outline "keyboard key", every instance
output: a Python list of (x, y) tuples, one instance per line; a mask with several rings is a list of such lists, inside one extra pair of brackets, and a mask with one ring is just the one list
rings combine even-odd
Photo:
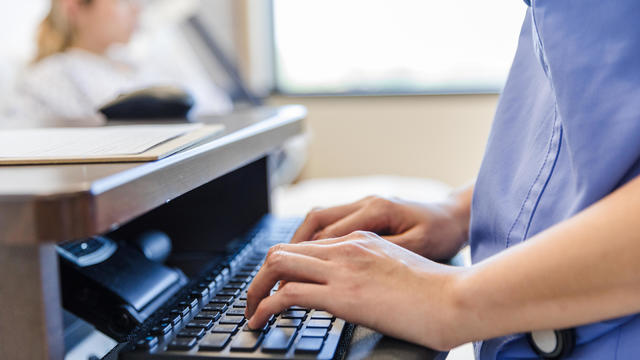
[(181, 315), (176, 315), (172, 314), (172, 315), (166, 318), (163, 318), (162, 321), (164, 322), (168, 320), (173, 326), (177, 326), (181, 321)]
[(299, 306), (292, 306), (287, 310), (301, 310), (307, 312), (309, 312), (309, 309)]
[(219, 312), (223, 312), (227, 310), (227, 306), (226, 304), (216, 303), (208, 303), (210, 304), (204, 306), (203, 309), (204, 311)]
[(301, 337), (296, 346), (296, 353), (316, 353), (320, 351), (323, 345), (324, 338), (312, 337)]
[(218, 322), (221, 324), (234, 324), (239, 325), (243, 323), (244, 321), (244, 317), (242, 316), (230, 316), (226, 315)]
[(274, 324), (278, 327), (293, 327), (297, 328), (301, 326), (302, 320), (300, 319), (278, 319)]
[(151, 332), (152, 334), (161, 336), (166, 334), (170, 332), (172, 330), (172, 326), (171, 323), (165, 322), (162, 323), (156, 326), (152, 327)]
[(252, 280), (252, 276), (236, 276), (230, 280), (229, 283), (230, 284), (238, 284), (247, 283), (251, 281)]
[(144, 349), (150, 349), (154, 347), (158, 344), (158, 338), (155, 336), (148, 336), (136, 342), (137, 347)]
[(222, 290), (225, 291), (241, 291), (244, 287), (247, 284), (243, 282), (242, 283), (232, 282), (225, 286), (224, 286)]
[(211, 277), (206, 277), (204, 280), (204, 282), (198, 284), (197, 287), (197, 288), (201, 290), (206, 288), (208, 291), (208, 293), (212, 293), (212, 292), (215, 288), (216, 285), (214, 279)]
[(213, 294), (214, 293), (217, 286), (217, 285), (216, 281), (212, 278), (207, 278), (206, 283), (205, 283), (211, 294)]
[(170, 316), (171, 320), (171, 325), (176, 326), (182, 322), (182, 315), (171, 314)]
[(196, 343), (196, 339), (194, 338), (186, 338), (178, 337), (169, 343), (168, 348), (170, 350), (188, 350), (194, 347)]
[(185, 308), (191, 309), (190, 303), (190, 299), (189, 301), (185, 300), (178, 302), (178, 308), (182, 309)]
[(307, 327), (327, 328), (329, 328), (331, 325), (331, 320), (323, 319), (312, 319), (307, 323)]
[(324, 338), (327, 334), (328, 330), (327, 328), (310, 328), (306, 327), (302, 332), (302, 336), (309, 337), (320, 337)]
[(253, 351), (256, 349), (263, 337), (263, 332), (239, 332), (234, 339), (231, 344), (231, 351)]
[(303, 319), (307, 316), (305, 311), (297, 310), (288, 310), (290, 311), (286, 311), (281, 314), (281, 317), (285, 319)]
[(245, 310), (244, 308), (232, 308), (234, 309), (229, 309), (226, 313), (226, 315), (237, 316), (244, 316)]
[(240, 308), (246, 308), (246, 300), (237, 300), (233, 303), (233, 307)]
[(251, 280), (255, 275), (258, 271), (260, 269), (258, 269), (251, 267), (247, 267), (249, 268), (240, 269), (236, 275), (230, 280), (233, 282), (250, 282)]
[(329, 313), (325, 311), (319, 311), (317, 310), (313, 312), (311, 316), (312, 319), (328, 319), (333, 320), (334, 318), (333, 314)]
[(234, 302), (234, 297), (230, 296), (216, 296), (210, 300), (210, 303), (220, 303), (230, 305)]
[(203, 299), (201, 298), (206, 298), (209, 294), (209, 289), (206, 287), (202, 288), (197, 289), (199, 290), (194, 290), (190, 293), (194, 298)]
[(262, 328), (257, 329), (253, 329), (249, 328), (248, 323), (244, 325), (242, 330), (245, 331), (253, 331), (255, 332), (262, 331), (266, 332), (269, 328), (270, 324), (269, 323), (265, 324)]
[(237, 329), (237, 325), (233, 324), (217, 324), (219, 325), (215, 325), (211, 331), (214, 333), (234, 333)]
[(240, 290), (236, 289), (230, 290), (223, 290), (219, 291), (216, 295), (216, 297), (223, 296), (235, 297), (239, 295), (240, 294)]
[(221, 315), (220, 312), (214, 311), (216, 312), (210, 311), (202, 311), (193, 319), (202, 320), (207, 319), (213, 321), (215, 321), (219, 319)]
[(198, 339), (204, 336), (205, 332), (206, 331), (202, 328), (185, 328), (180, 331), (177, 335), (177, 337), (198, 338)]
[(273, 329), (267, 334), (262, 346), (262, 350), (266, 352), (286, 352), (289, 348), (295, 338), (297, 332), (297, 328), (283, 327), (278, 327)]
[(197, 320), (193, 320), (186, 325), (187, 328), (202, 328), (207, 330), (211, 328), (213, 325), (213, 321), (209, 319), (195, 319)]
[(181, 306), (177, 308), (170, 311), (173, 315), (185, 317), (190, 313), (190, 307), (188, 306)]
[(199, 351), (218, 351), (223, 350), (229, 341), (231, 336), (230, 334), (222, 333), (209, 333), (203, 338), (199, 344)]
[(199, 302), (198, 298), (194, 298), (187, 301), (191, 309), (195, 309), (199, 304)]

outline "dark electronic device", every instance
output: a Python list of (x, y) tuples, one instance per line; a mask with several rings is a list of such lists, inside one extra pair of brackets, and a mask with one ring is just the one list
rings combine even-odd
[(134, 243), (143, 254), (150, 260), (162, 263), (167, 260), (171, 252), (172, 248), (171, 240), (168, 235), (160, 231), (147, 231), (138, 236)]
[(84, 319), (106, 334), (118, 340), (124, 340), (131, 331), (146, 320), (186, 283), (186, 277), (179, 271), (148, 259), (137, 249), (125, 244), (118, 244), (106, 237), (97, 236), (91, 238), (63, 243), (56, 247), (61, 259), (60, 265), (63, 305), (78, 316)]
[(538, 331), (527, 333), (527, 339), (530, 345), (536, 353), (539, 356), (543, 359), (563, 359), (568, 357), (572, 354), (576, 341), (575, 329), (571, 328), (570, 329)]
[(98, 110), (110, 120), (139, 120), (152, 119), (156, 120), (163, 119), (169, 120), (186, 119), (189, 112), (195, 104), (195, 100), (192, 95), (179, 87), (169, 86), (155, 86), (120, 95), (115, 99), (104, 105)]

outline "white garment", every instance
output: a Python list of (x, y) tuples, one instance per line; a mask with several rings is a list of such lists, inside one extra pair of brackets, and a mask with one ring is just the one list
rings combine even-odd
[(98, 113), (97, 109), (120, 94), (155, 85), (167, 85), (180, 86), (193, 94), (196, 100), (196, 105), (193, 111), (193, 116), (225, 113), (233, 109), (229, 96), (205, 78), (195, 84), (190, 84), (184, 79), (194, 79), (185, 76), (178, 66), (173, 71), (165, 66), (158, 67), (151, 63), (139, 66), (107, 56), (102, 56), (78, 49), (71, 49), (64, 52), (50, 56), (29, 67), (19, 79), (14, 92), (4, 103), (4, 108), (0, 116), (0, 127), (88, 126), (101, 125), (106, 120)]

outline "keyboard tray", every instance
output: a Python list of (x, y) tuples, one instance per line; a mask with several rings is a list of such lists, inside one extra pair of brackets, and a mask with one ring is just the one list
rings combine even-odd
[(119, 355), (122, 360), (142, 360), (161, 359), (165, 360), (190, 359), (196, 360), (201, 359), (331, 359), (342, 358), (353, 329), (352, 325), (324, 311), (294, 307), (272, 317), (264, 329), (254, 330), (248, 329), (243, 315), (246, 304), (246, 290), (262, 264), (269, 247), (280, 242), (288, 242), (299, 224), (300, 219), (276, 219), (267, 215), (248, 236), (246, 246), (235, 255), (227, 266), (217, 268), (202, 278), (196, 287), (190, 291), (191, 296), (174, 304), (146, 334), (132, 341), (133, 345)]

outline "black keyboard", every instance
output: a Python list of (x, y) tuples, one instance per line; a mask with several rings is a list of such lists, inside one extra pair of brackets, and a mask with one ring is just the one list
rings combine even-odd
[(139, 338), (133, 340), (135, 345), (132, 351), (121, 354), (123, 360), (154, 359), (204, 359), (217, 358), (240, 359), (333, 359), (342, 357), (352, 329), (351, 325), (327, 312), (295, 306), (270, 318), (269, 322), (261, 329), (248, 329), (244, 315), (246, 304), (246, 290), (262, 264), (269, 247), (280, 242), (288, 242), (299, 224), (300, 219), (275, 219), (268, 216), (249, 235), (245, 246), (229, 262), (228, 266), (216, 269), (204, 277), (190, 292), (191, 296), (178, 302)]

